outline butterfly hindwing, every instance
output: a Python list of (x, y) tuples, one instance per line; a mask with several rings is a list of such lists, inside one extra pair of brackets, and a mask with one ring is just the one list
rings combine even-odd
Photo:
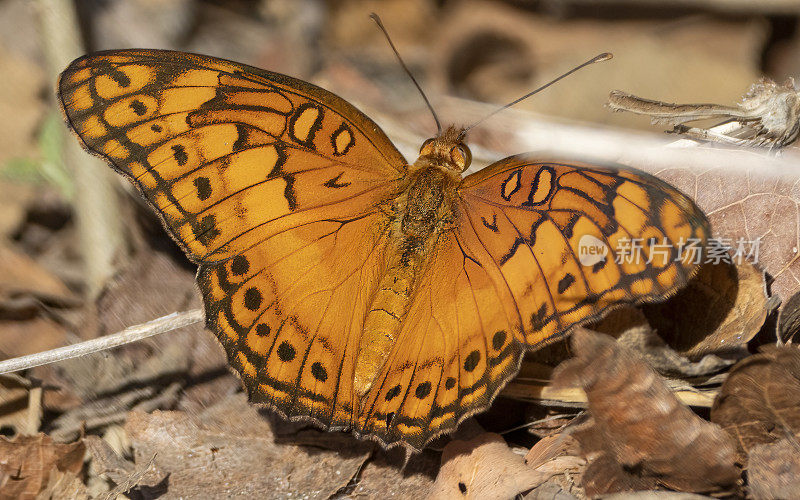
[(309, 417), (329, 428), (349, 427), (353, 411), (352, 390), (354, 363), (366, 311), (384, 268), (382, 259), (386, 243), (385, 224), (381, 215), (375, 213), (346, 222), (318, 221), (275, 236), (222, 263), (201, 266), (198, 277), (205, 305), (207, 326), (217, 334), (229, 357), (229, 361), (239, 374), (253, 402), (266, 404), (293, 418)]
[(405, 442), (419, 449), (436, 435), (454, 430), (459, 421), (486, 408), (504, 383), (517, 372), (524, 347), (520, 341), (519, 322), (510, 322), (511, 311), (505, 309), (512, 301), (508, 292), (496, 284), (489, 272), (464, 251), (452, 231), (440, 236), (428, 270), (424, 275), (395, 345), (359, 416), (357, 432), (374, 436), (385, 443)]

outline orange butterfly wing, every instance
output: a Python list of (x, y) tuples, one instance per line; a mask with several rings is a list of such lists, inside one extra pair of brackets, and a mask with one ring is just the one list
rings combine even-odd
[(68, 120), (88, 150), (103, 157), (134, 183), (190, 258), (199, 264), (198, 281), (204, 298), (207, 326), (215, 332), (252, 398), (293, 417), (307, 417), (329, 427), (348, 427), (352, 414), (352, 368), (367, 305), (382, 269), (388, 219), (386, 206), (402, 188), (405, 161), (376, 124), (345, 101), (328, 92), (300, 80), (224, 60), (178, 52), (146, 50), (124, 50), (93, 54), (74, 61), (59, 79), (59, 97)]
[[(664, 182), (645, 173), (576, 163), (546, 162), (521, 155), (505, 159), (465, 178), (459, 189), (459, 215), (454, 230), (442, 234), (397, 342), (358, 420), (360, 434), (377, 436), (384, 444), (405, 441), (418, 449), (437, 435), (452, 431), (462, 419), (485, 409), (511, 377), (517, 373), (524, 351), (556, 340), (575, 325), (598, 318), (618, 304), (662, 300), (684, 285), (696, 268), (690, 253), (679, 255), (679, 246), (694, 238), (702, 248), (711, 232), (705, 216), (687, 197)], [(581, 237), (588, 235), (605, 243), (609, 251), (604, 261), (584, 267), (579, 259)], [(640, 259), (615, 258), (624, 239), (644, 239)], [(663, 247), (647, 246), (651, 237)]]
[[(465, 218), (458, 229), (459, 239), (469, 248), (485, 252), (481, 263), (496, 268), (503, 277), (503, 284), (515, 299), (527, 344), (538, 345), (581, 321), (597, 318), (610, 307), (622, 302), (638, 303), (665, 299), (686, 283), (699, 262), (699, 255), (689, 252), (687, 242), (695, 242), (693, 249), (702, 249), (710, 235), (710, 226), (702, 211), (686, 196), (665, 182), (643, 172), (577, 163), (538, 161), (521, 154), (502, 161), (465, 179), (460, 189)], [(610, 253), (606, 259), (590, 266), (580, 264), (581, 239), (587, 235), (604, 244)], [(634, 239), (641, 245), (641, 256), (621, 255)], [(529, 276), (523, 276), (519, 269), (530, 270)]]

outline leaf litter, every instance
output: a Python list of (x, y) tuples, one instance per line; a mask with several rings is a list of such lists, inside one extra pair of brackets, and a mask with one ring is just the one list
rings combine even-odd
[[(577, 368), (558, 368), (555, 379), (562, 385), (565, 372), (584, 382), (590, 413), (575, 419), (576, 412), (552, 412), (543, 420), (559, 424), (523, 447), (495, 433), (445, 444), (441, 460), (434, 449), (412, 457), (375, 449), (371, 444), (355, 441), (346, 434), (324, 433), (303, 425), (288, 424), (248, 404), (240, 392), (221, 393), (214, 389), (190, 395), (198, 386), (193, 377), (216, 386), (219, 376), (234, 388), (237, 382), (224, 368), (213, 343), (206, 347), (199, 329), (146, 345), (118, 350), (100, 358), (92, 367), (63, 365), (61, 373), (85, 382), (69, 384), (83, 403), (65, 410), (50, 430), (62, 439), (80, 439), (79, 429), (112, 429), (114, 423), (122, 424), (123, 444), (110, 449), (106, 440), (90, 435), (83, 440), (89, 451), (91, 476), (105, 477), (105, 486), (96, 490), (98, 495), (134, 491), (141, 495), (171, 497), (200, 495), (242, 497), (266, 491), (279, 498), (290, 493), (316, 498), (344, 498), (351, 495), (405, 497), (422, 492), (431, 497), (462, 495), (460, 484), (467, 488), (468, 497), (511, 497), (520, 493), (534, 499), (558, 494), (562, 498), (583, 498), (604, 492), (665, 488), (703, 492), (736, 491), (739, 469), (719, 458), (736, 446), (721, 439), (711, 425), (673, 399), (669, 387), (718, 384), (764, 322), (763, 275), (755, 271), (746, 276), (754, 285), (736, 286), (737, 296), (711, 290), (713, 286), (730, 287), (710, 279), (685, 301), (704, 300), (725, 306), (712, 331), (697, 329), (696, 337), (715, 335), (729, 342), (715, 342), (690, 359), (691, 348), (672, 345), (657, 335), (649, 316), (639, 309), (621, 309), (594, 326), (619, 338), (579, 347), (580, 334), (574, 337), (571, 347), (555, 349), (550, 357), (556, 360), (568, 353), (578, 356), (574, 362), (611, 350), (614, 361), (590, 369), (589, 382), (574, 373)], [(116, 294), (137, 302), (170, 267), (155, 260), (122, 276), (108, 296), (111, 304)], [(188, 272), (181, 285), (150, 301), (172, 309), (191, 304), (191, 277)], [(75, 484), (67, 475), (53, 480), (48, 476), (39, 483), (42, 493)], [(147, 311), (122, 308), (112, 316), (121, 324), (137, 321)], [(105, 365), (114, 374), (99, 386), (91, 387), (92, 372)], [(699, 451), (678, 450), (685, 430), (691, 429)], [(197, 360), (186, 359), (186, 345), (204, 345)], [(511, 426), (512, 418), (491, 418), (491, 411), (481, 420)], [(682, 469), (711, 472), (687, 477)], [(745, 329), (720, 327), (731, 323), (751, 325)], [(670, 409), (659, 417), (653, 406)], [(625, 391), (624, 381), (639, 380)], [(514, 408), (499, 401), (496, 408)], [(739, 321), (724, 321), (733, 313)], [(118, 325), (100, 326), (110, 331)], [(662, 379), (653, 369), (670, 379)]]
[[(493, 497), (504, 498), (511, 498), (518, 494), (539, 486), (555, 473), (547, 470), (539, 470), (526, 464), (523, 456), (513, 452), (499, 434), (483, 433), (467, 441), (454, 440), (446, 445), (442, 454), (442, 465), (436, 480), (431, 489), (429, 497), (435, 499), (476, 499)], [(537, 464), (539, 468), (544, 468), (547, 463)]]
[(134, 463), (138, 464), (152, 460), (152, 464), (140, 483), (155, 488), (168, 483), (169, 495), (175, 497), (248, 498), (257, 495), (263, 498), (283, 498), (303, 491), (308, 498), (328, 498), (349, 482), (370, 454), (372, 445), (349, 438), (348, 447), (334, 450), (285, 445), (275, 442), (275, 436), (280, 426), (273, 423), (275, 418), (266, 418), (240, 394), (229, 397), (194, 418), (182, 412), (133, 412), (127, 419), (125, 429), (131, 441)]
[[(620, 309), (592, 327), (618, 338), (586, 341), (586, 332), (577, 334), (571, 346), (564, 341), (532, 357), (506, 392), (517, 404), (501, 398), (480, 420), (491, 432), (479, 438), (442, 443), (413, 457), (381, 450), (343, 434), (322, 433), (308, 426), (287, 424), (247, 404), (212, 337), (197, 327), (104, 354), (31, 371), (45, 388), (45, 406), (52, 414), (43, 429), (58, 440), (83, 442), (89, 451), (89, 467), (77, 471), (41, 470), (26, 486), (44, 496), (111, 496), (124, 493), (146, 497), (207, 496), (211, 497), (300, 496), (319, 498), (441, 496), (465, 497), (583, 498), (614, 492), (669, 491), (754, 495), (758, 498), (777, 498), (794, 486), (791, 469), (777, 467), (796, 452), (791, 435), (773, 436), (737, 453), (737, 442), (674, 398), (673, 391), (695, 393), (695, 408), (710, 407), (723, 381), (734, 384), (738, 371), (730, 365), (760, 356), (749, 353), (762, 335), (789, 339), (797, 328), (795, 301), (787, 301), (775, 326), (767, 322), (776, 301), (768, 292), (763, 270), (744, 263), (705, 266), (688, 287), (664, 304)], [(101, 320), (93, 325), (98, 335), (169, 312), (199, 306), (190, 270), (176, 265), (168, 253), (158, 252), (132, 263), (96, 303)], [(535, 373), (550, 398), (544, 411), (518, 411), (527, 408), (542, 409), (511, 390), (526, 373)], [(31, 283), (32, 297), (47, 303), (50, 311), (75, 307), (61, 288), (43, 294), (41, 284)], [(23, 390), (14, 388), (15, 416), (30, 413)], [(555, 372), (556, 385), (547, 386), (554, 366), (572, 354), (578, 357)], [(584, 395), (584, 400), (559, 401), (561, 390)], [(5, 474), (0, 493), (19, 485)], [(775, 425), (764, 412), (753, 415), (753, 421)], [(109, 443), (112, 428), (125, 437), (112, 447)], [(59, 344), (67, 336), (62, 322), (57, 322)], [(36, 304), (32, 310), (45, 321), (52, 321)], [(717, 422), (728, 431), (744, 424)], [(566, 388), (564, 378), (578, 383), (581, 388)], [(495, 433), (522, 426), (521, 431), (500, 435)], [(588, 414), (579, 412), (587, 400)]]
[[(490, 432), (450, 442), (443, 438), (424, 452), (408, 457), (399, 450), (383, 451), (339, 433), (322, 433), (306, 425), (288, 424), (245, 403), (236, 378), (230, 374), (214, 338), (198, 327), (82, 360), (29, 371), (24, 384), (4, 384), (0, 400), (0, 433), (18, 435), (39, 410), (30, 391), (42, 389), (45, 417), (32, 422), (50, 436), (24, 444), (25, 453), (38, 450), (46, 460), (25, 466), (25, 491), (43, 498), (110, 498), (122, 493), (134, 498), (273, 496), (337, 498), (436, 496), (437, 492), (465, 496), (573, 499), (617, 490), (606, 498), (701, 498), (685, 491), (781, 499), (796, 490), (797, 464), (797, 435), (792, 408), (800, 407), (793, 388), (797, 377), (788, 351), (754, 353), (760, 344), (797, 338), (800, 268), (797, 252), (800, 193), (794, 177), (744, 170), (741, 182), (731, 182), (729, 164), (703, 171), (684, 164), (655, 172), (695, 198), (709, 216), (716, 232), (732, 239), (763, 237), (758, 267), (745, 264), (705, 266), (689, 287), (665, 303), (615, 313), (593, 328), (613, 335), (618, 341), (579, 332), (571, 346), (565, 340), (529, 357), (520, 376), (479, 421)], [(70, 245), (61, 242), (57, 253), (46, 249), (67, 230), (65, 224), (26, 224), (24, 211), (4, 210), (0, 228), (37, 260), (0, 259), (16, 277), (0, 282), (0, 351), (7, 357), (113, 331), (177, 310), (199, 307), (192, 271), (168, 244), (140, 240), (137, 255), (94, 305), (75, 301), (79, 275), (63, 264)], [(85, 445), (88, 464), (60, 469), (54, 457), (66, 450)], [(18, 469), (0, 471), (0, 496), (18, 492), (23, 478)], [(539, 396), (521, 397), (533, 384), (519, 382), (526, 374), (535, 375)], [(693, 393), (693, 412), (671, 395)], [(555, 365), (574, 354), (576, 358), (556, 370), (556, 385), (547, 386)], [(775, 327), (769, 320), (780, 297), (784, 299)], [(83, 305), (90, 311), (81, 323), (71, 315)], [(0, 455), (20, 458), (6, 447)], [(405, 11), (407, 2), (395, 2), (395, 8)], [(706, 416), (718, 392), (709, 424)], [(564, 387), (565, 379), (584, 388)], [(11, 444), (30, 437), (18, 436)]]
[(800, 434), (800, 348), (795, 344), (780, 346), (764, 346), (759, 353), (742, 360), (732, 368), (711, 411), (711, 420), (721, 426), (734, 438), (739, 450), (739, 461), (744, 465), (746, 461), (746, 455), (757, 445), (773, 443), (783, 439), (796, 440)]
[[(74, 477), (81, 472), (85, 450), (85, 446), (81, 440), (70, 443), (57, 443), (45, 434), (40, 433), (33, 436), (19, 436), (12, 440), (0, 436), (0, 499), (33, 498), (47, 488), (57, 488), (51, 483), (63, 481), (61, 475), (70, 474)], [(71, 479), (65, 481), (71, 484)]]
[(558, 367), (553, 375), (553, 384), (557, 386), (578, 385), (586, 391), (590, 420), (574, 430), (573, 435), (580, 442), (583, 454), (588, 463), (583, 475), (583, 486), (588, 496), (631, 490), (646, 490), (663, 487), (690, 492), (735, 492), (740, 473), (734, 464), (735, 447), (729, 436), (718, 426), (704, 420), (678, 401), (663, 380), (636, 354), (608, 336), (580, 328), (573, 333), (571, 343), (576, 356)]

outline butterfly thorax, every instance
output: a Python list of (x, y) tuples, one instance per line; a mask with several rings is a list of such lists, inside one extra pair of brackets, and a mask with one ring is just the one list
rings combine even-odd
[[(440, 235), (452, 227), (456, 217), (457, 188), (461, 180), (461, 172), (468, 164), (467, 156), (463, 153), (466, 149), (450, 128), (441, 136), (428, 141), (423, 145), (419, 159), (408, 167), (409, 174), (407, 188), (394, 200), (387, 255), (386, 269), (365, 320), (364, 331), (356, 364), (354, 383), (359, 398), (368, 392), (389, 356), (401, 330), (403, 321), (415, 294), (419, 278), (424, 274)], [(454, 147), (459, 149), (451, 154)]]
[(456, 190), (462, 179), (461, 173), (468, 167), (472, 156), (469, 150), (462, 142), (462, 129), (450, 127), (438, 136), (427, 140), (422, 145), (419, 157), (416, 162), (408, 167), (408, 186), (395, 202), (395, 214), (400, 223), (396, 236), (408, 239), (427, 239), (450, 227), (454, 221)]

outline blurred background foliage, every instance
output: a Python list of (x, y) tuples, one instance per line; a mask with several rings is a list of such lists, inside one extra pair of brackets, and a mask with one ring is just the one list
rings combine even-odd
[[(220, 56), (296, 76), (321, 84), (368, 109), (375, 108), (398, 119), (408, 118), (408, 127), (424, 136), (430, 133), (430, 122), (412, 118), (423, 106), (367, 14), (374, 11), (381, 15), (406, 60), (435, 99), (443, 94), (496, 103), (506, 102), (554, 75), (601, 51), (613, 51), (616, 60), (589, 70), (527, 102), (522, 107), (546, 115), (621, 126), (647, 127), (643, 120), (610, 113), (601, 106), (609, 90), (620, 87), (637, 94), (675, 102), (734, 102), (761, 73), (782, 81), (797, 70), (800, 41), (796, 32), (800, 2), (793, 0), (763, 0), (751, 3), (738, 0), (657, 1), (547, 0), (232, 0), (79, 0), (74, 2), (86, 51), (131, 47), (169, 48)], [(58, 147), (48, 136), (54, 84), (43, 69), (42, 36), (33, 0), (0, 0), (0, 168), (4, 177), (18, 180), (43, 178), (69, 193), (64, 176), (57, 173), (58, 161), (48, 148)], [(445, 121), (460, 121), (460, 116), (444, 116)]]

